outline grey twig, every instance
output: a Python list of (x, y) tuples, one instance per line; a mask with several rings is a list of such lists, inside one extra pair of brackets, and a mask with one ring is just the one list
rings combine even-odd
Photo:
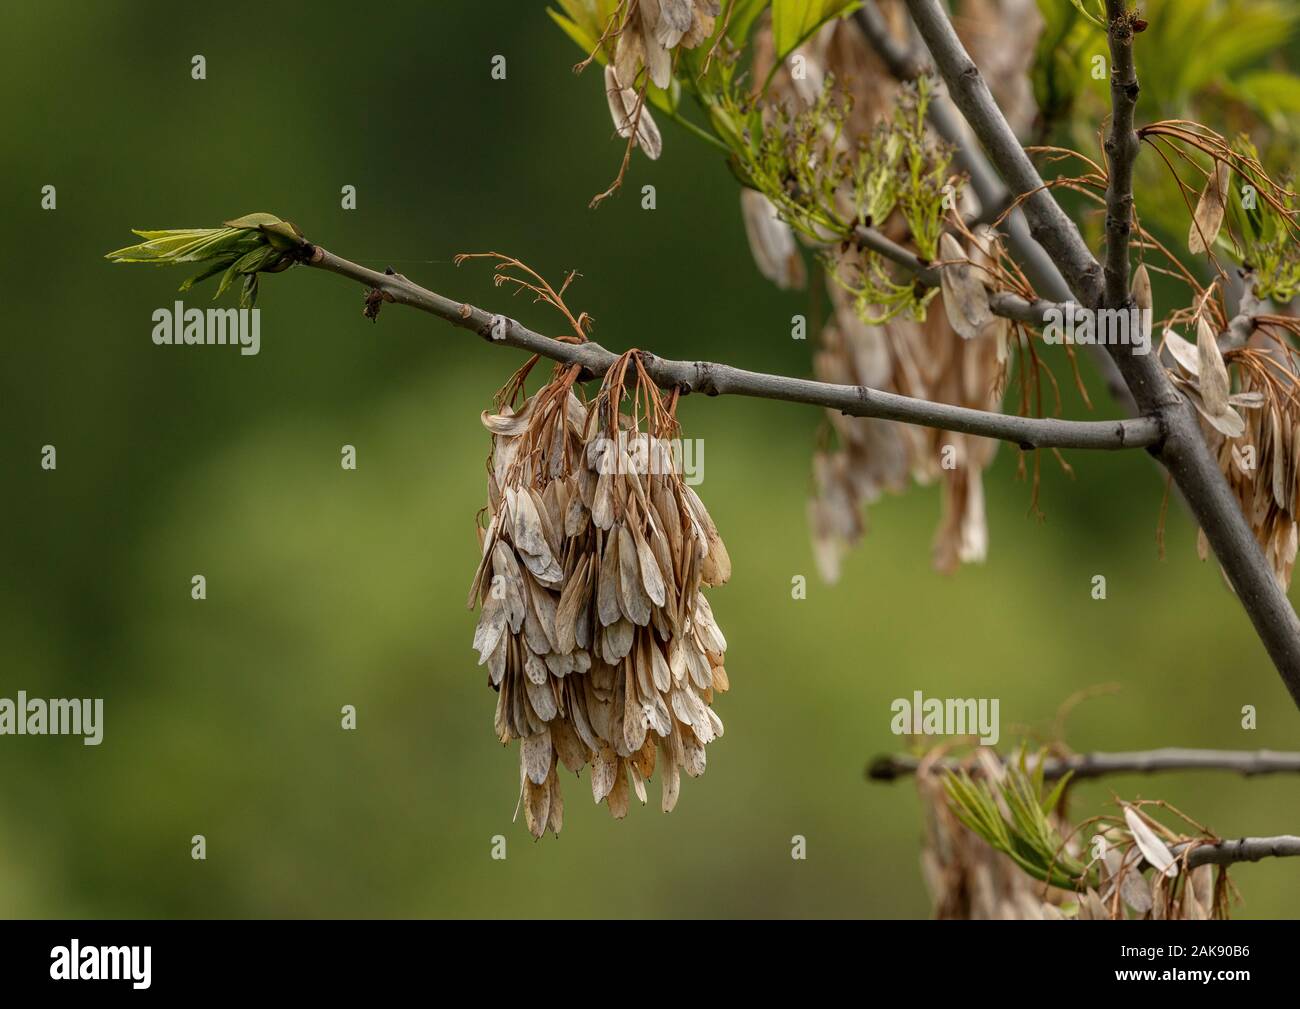
[[(1147, 774), (1160, 772), (1218, 770), (1249, 776), (1283, 773), (1300, 773), (1300, 752), (1210, 750), (1204, 749), (1163, 748), (1148, 751), (1076, 754), (1065, 758), (1049, 757), (1043, 761), (1044, 780), (1056, 780), (1072, 772), (1075, 780), (1092, 779), (1115, 774)], [(877, 757), (869, 764), (866, 775), (872, 781), (889, 782), (915, 774), (923, 760), (914, 756), (890, 754)], [(926, 765), (934, 771), (948, 772), (967, 765), (958, 759), (939, 759)], [(978, 767), (971, 767), (972, 773), (978, 774)]]
[[(890, 31), (874, 0), (867, 0), (855, 14), (859, 27), (892, 75), (900, 81), (911, 81), (929, 72), (927, 61), (909, 46), (897, 40)], [(951, 141), (956, 138), (945, 137)]]
[[(924, 285), (936, 288), (940, 286), (940, 270), (923, 261), (914, 253), (895, 242), (874, 228), (860, 226), (855, 229), (854, 235), (859, 245), (876, 253), (907, 270)], [(1031, 302), (1008, 292), (993, 292), (990, 296), (990, 309), (995, 315), (1039, 326), (1043, 325), (1050, 310), (1060, 312), (1065, 310), (1061, 304), (1040, 300)]]
[[(642, 358), (648, 373), (659, 386), (712, 395), (736, 395), (799, 403), (839, 410), (846, 415), (879, 418), (1009, 441), (1027, 448), (1046, 447), (1110, 450), (1153, 446), (1160, 437), (1159, 425), (1149, 418), (1089, 422), (1019, 417), (932, 402), (859, 386), (846, 386), (749, 371), (706, 361), (673, 361), (645, 352)], [(593, 342), (575, 343), (560, 341), (533, 331), (514, 320), (430, 291), (397, 274), (376, 272), (314, 246), (305, 259), (311, 266), (351, 278), (387, 301), (413, 307), (477, 334), (491, 343), (518, 348), (561, 363), (578, 365), (592, 378), (602, 376), (619, 356)], [(1020, 303), (1014, 309), (1027, 314), (1033, 307), (1021, 299), (1012, 299)]]
[[(1157, 454), (1180, 489), (1295, 703), (1300, 707), (1300, 620), (1277, 581), (1203, 436), (1192, 405), (1175, 391), (1156, 355), (1134, 355), (1129, 347), (1109, 346), (1109, 350), (1143, 414), (1158, 418), (1166, 435)], [(1097, 307), (1106, 304), (1107, 285), (1102, 268), (1041, 178), (998, 107), (980, 73), (959, 40), (938, 0), (906, 0), (907, 6), (950, 93), (1008, 187), (1021, 197), (1033, 238), (1050, 254), (1082, 306)], [(1136, 96), (1137, 82), (1132, 53), (1133, 34), (1123, 13), (1123, 0), (1107, 0), (1113, 78), (1112, 97), (1122, 106)], [(1122, 166), (1112, 165), (1108, 205), (1117, 206), (1125, 179)], [(1131, 128), (1131, 109), (1116, 108), (1116, 119), (1125, 116)], [(1122, 142), (1115, 148), (1118, 158), (1124, 158), (1128, 143)]]
[(1206, 864), (1227, 865), (1248, 861), (1255, 862), (1267, 857), (1291, 857), (1300, 856), (1300, 838), (1291, 834), (1272, 837), (1246, 838), (1209, 843), (1192, 842), (1174, 846), (1173, 853), (1179, 856), (1189, 845), (1192, 849), (1187, 857), (1188, 868), (1193, 868)]
[(1107, 7), (1111, 22), (1109, 31), (1113, 63), (1110, 84), (1112, 100), (1112, 122), (1105, 142), (1108, 176), (1106, 223), (1105, 298), (1108, 307), (1123, 307), (1129, 300), (1130, 244), (1134, 206), (1132, 183), (1134, 165), (1141, 145), (1134, 129), (1134, 113), (1140, 88), (1137, 78), (1132, 49), (1132, 29), (1128, 25), (1122, 0), (1109, 0)]

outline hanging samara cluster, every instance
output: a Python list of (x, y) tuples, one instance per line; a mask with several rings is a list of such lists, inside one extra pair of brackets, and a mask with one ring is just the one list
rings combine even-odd
[(705, 770), (705, 746), (724, 731), (711, 701), (729, 685), (723, 663), (726, 643), (700, 587), (720, 585), (730, 577), (730, 559), (709, 514), (676, 466), (676, 422), (633, 351), (608, 371), (596, 400), (584, 404), (574, 392), (577, 367), (558, 368), (550, 383), (524, 399), (525, 366), (501, 392), (496, 413), (482, 415), (491, 437), (486, 528), (480, 527), (482, 555), (468, 605), (482, 605), (474, 643), (498, 697), (494, 727), (502, 743), (520, 739), (521, 804), (530, 833), (560, 832), (563, 812), (557, 761), (575, 773), (590, 762), (593, 797), (619, 819), (626, 814), (633, 791), (644, 804), (647, 784), (658, 764), (664, 812), (675, 807), (682, 772), (695, 777)]

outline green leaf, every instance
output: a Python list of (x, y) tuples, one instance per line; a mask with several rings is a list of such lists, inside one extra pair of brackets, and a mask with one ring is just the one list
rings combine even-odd
[(727, 27), (727, 35), (733, 41), (739, 44), (743, 44), (749, 35), (760, 14), (767, 5), (767, 0), (735, 0), (730, 21)]
[(602, 36), (619, 4), (619, 0), (557, 0), (567, 18), (592, 40), (592, 45)]
[(241, 290), (239, 303), (241, 308), (251, 308), (255, 306), (257, 296), (259, 287), (258, 273), (250, 273), (245, 276), (243, 286)]
[(226, 228), (244, 229), (268, 227), (285, 223), (275, 215), (262, 212), (245, 215), (223, 223)]
[(238, 237), (239, 232), (228, 228), (215, 229), (186, 229), (167, 231), (135, 231), (134, 233), (148, 240), (143, 243), (106, 253), (106, 258), (120, 262), (146, 262), (150, 261), (169, 262), (194, 261), (196, 251), (202, 250), (206, 244), (222, 241), (228, 237)]
[[(597, 46), (597, 37), (573, 20), (548, 7), (546, 12), (568, 37), (582, 50), (584, 57), (590, 55)], [(608, 61), (603, 51), (597, 51), (596, 56), (597, 61), (603, 66)]]
[(671, 115), (675, 113), (680, 103), (682, 89), (678, 80), (674, 78), (670, 80), (668, 89), (661, 89), (651, 84), (647, 89), (647, 100), (654, 106)]
[(1066, 787), (1074, 772), (1071, 770), (1061, 777), (1055, 786), (1045, 799), (1043, 803), (1043, 809), (1045, 813), (1051, 813), (1056, 807), (1063, 795)]
[(1225, 81), (1224, 88), (1226, 92), (1251, 106), (1278, 129), (1294, 128), (1295, 121), (1300, 119), (1300, 77), (1284, 72), (1264, 70), (1247, 74), (1234, 81)]
[(231, 263), (220, 282), (213, 299), (218, 298), (236, 278), (242, 275), (246, 277), (254, 274), (260, 269), (267, 264), (268, 259), (276, 253), (268, 244), (253, 250)]
[(861, 6), (860, 0), (772, 0), (772, 25), (777, 64), (781, 62), (820, 27), (833, 18), (842, 16)]
[(1299, 13), (1293, 3), (1270, 0), (1225, 3), (1218, 0), (1147, 0), (1141, 6), (1150, 26), (1139, 38), (1139, 70), (1143, 84), (1144, 102), (1162, 116), (1186, 117), (1191, 111), (1191, 104), (1215, 86), (1237, 78), (1260, 56), (1283, 49)]
[(1196, 94), (1221, 77), (1229, 77), (1261, 56), (1276, 51), (1288, 35), (1294, 13), (1283, 11), (1264, 3), (1257, 9), (1241, 9), (1219, 12), (1217, 17), (1201, 23), (1194, 50), (1195, 58), (1184, 61), (1178, 81), (1183, 93)]
[(183, 292), (188, 290), (196, 284), (227, 269), (227, 262), (223, 259), (219, 259), (214, 261), (212, 265), (199, 273), (185, 280), (179, 287), (179, 291)]

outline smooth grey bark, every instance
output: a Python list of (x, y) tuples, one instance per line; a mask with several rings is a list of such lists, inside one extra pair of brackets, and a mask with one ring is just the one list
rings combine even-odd
[[(1206, 864), (1227, 865), (1248, 861), (1254, 862), (1266, 857), (1287, 857), (1300, 856), (1300, 837), (1292, 835), (1282, 835), (1277, 837), (1247, 838), (1222, 841), (1210, 844), (1195, 843), (1187, 859), (1188, 868), (1194, 868)], [(1172, 852), (1178, 856), (1188, 845), (1176, 845)]]

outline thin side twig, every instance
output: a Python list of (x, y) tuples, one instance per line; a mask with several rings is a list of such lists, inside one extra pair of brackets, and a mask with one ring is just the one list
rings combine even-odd
[[(661, 388), (715, 395), (736, 395), (805, 404), (839, 410), (846, 415), (879, 418), (1009, 441), (1025, 447), (1115, 450), (1153, 446), (1160, 436), (1159, 426), (1147, 417), (1117, 421), (1078, 421), (1013, 416), (932, 402), (859, 386), (840, 385), (750, 371), (706, 361), (674, 361), (646, 352), (642, 356), (646, 371)], [(395, 273), (380, 273), (339, 257), (316, 245), (303, 251), (306, 264), (359, 282), (368, 291), (379, 291), (384, 301), (411, 306), (479, 335), (489, 343), (521, 349), (561, 363), (580, 365), (587, 377), (599, 378), (617, 361), (619, 356), (593, 342), (566, 342), (537, 333), (514, 320), (430, 291)]]

